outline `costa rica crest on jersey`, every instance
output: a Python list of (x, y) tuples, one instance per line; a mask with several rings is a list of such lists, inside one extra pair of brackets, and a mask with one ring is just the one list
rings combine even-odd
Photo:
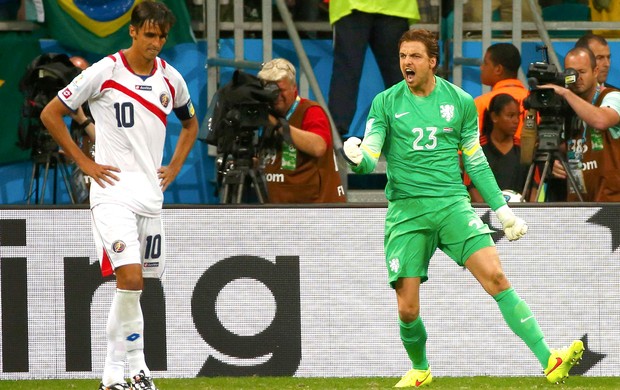
[(445, 119), (447, 122), (451, 121), (454, 116), (454, 106), (450, 104), (446, 104), (444, 105), (440, 105), (440, 109), (441, 117)]
[(112, 243), (112, 248), (113, 252), (118, 253), (119, 253), (123, 252), (126, 247), (126, 245), (122, 240), (118, 240)]
[(170, 102), (170, 97), (166, 92), (162, 92), (160, 95), (160, 102), (164, 108), (166, 108)]

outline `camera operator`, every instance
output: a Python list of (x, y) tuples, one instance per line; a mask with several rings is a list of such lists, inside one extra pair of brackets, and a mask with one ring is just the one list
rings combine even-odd
[[(602, 89), (597, 81), (598, 71), (595, 57), (588, 48), (576, 47), (567, 53), (564, 64), (566, 69), (573, 68), (578, 72), (578, 80), (567, 88), (550, 84), (542, 85), (538, 88), (551, 88), (569, 104), (581, 122), (567, 140), (567, 156), (568, 164), (581, 192), (584, 201), (601, 202), (620, 201), (620, 91), (612, 88)], [(557, 178), (566, 179), (567, 175), (560, 161), (554, 160), (552, 175)], [(573, 201), (577, 199), (573, 189), (569, 187), (568, 201)]]
[(345, 202), (346, 199), (337, 169), (333, 147), (331, 127), (327, 115), (318, 103), (298, 96), (296, 80), (296, 70), (288, 60), (277, 58), (265, 63), (257, 76), (264, 84), (274, 84), (279, 90), (279, 95), (273, 103), (273, 114), (269, 114), (269, 120), (277, 133), (277, 142), (269, 149), (262, 151), (261, 162), (263, 166), (271, 203), (328, 203)]

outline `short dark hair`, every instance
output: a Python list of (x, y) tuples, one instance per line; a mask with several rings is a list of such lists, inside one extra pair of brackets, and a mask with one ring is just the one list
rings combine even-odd
[(521, 62), (521, 57), (518, 48), (510, 43), (497, 43), (488, 47), (487, 52), (489, 55), (491, 61), (495, 64), (502, 65), (508, 74), (516, 78)]
[(587, 33), (580, 37), (576, 42), (574, 47), (576, 48), (578, 47), (589, 48), (589, 43), (593, 41), (599, 42), (601, 44), (608, 47), (608, 43), (606, 39), (602, 36), (597, 34), (591, 33)]
[(436, 62), (435, 69), (439, 63), (439, 47), (436, 34), (428, 30), (424, 29), (411, 29), (403, 33), (398, 43), (399, 50), (402, 44), (402, 43), (410, 41), (421, 42), (426, 47), (427, 53), (430, 58), (435, 58)]
[(583, 53), (584, 53), (589, 57), (592, 69), (593, 69), (597, 66), (596, 59), (596, 58), (592, 51), (586, 46), (587, 47), (575, 47), (568, 52), (567, 53), (565, 57), (566, 59), (570, 56), (580, 55), (578, 54)]
[(167, 31), (173, 26), (176, 21), (176, 19), (174, 15), (166, 5), (162, 3), (150, 0), (146, 0), (136, 5), (132, 11), (130, 24), (137, 29), (143, 27), (145, 23), (152, 23), (155, 25), (159, 26), (162, 32)]

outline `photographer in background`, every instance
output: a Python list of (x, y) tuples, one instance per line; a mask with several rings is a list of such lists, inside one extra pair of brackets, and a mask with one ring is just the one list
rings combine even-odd
[(346, 199), (337, 169), (333, 147), (330, 122), (323, 108), (317, 103), (299, 96), (296, 81), (296, 71), (293, 65), (285, 59), (277, 58), (265, 63), (257, 76), (265, 84), (276, 84), (280, 92), (273, 104), (273, 114), (269, 114), (269, 121), (275, 128), (277, 140), (271, 147), (261, 151), (260, 162), (264, 169), (270, 203), (328, 203), (345, 202)]
[[(575, 47), (566, 54), (564, 65), (566, 69), (573, 68), (578, 72), (578, 80), (567, 88), (551, 84), (542, 85), (538, 88), (551, 88), (568, 103), (582, 122), (567, 141), (567, 160), (578, 186), (582, 191), (583, 200), (593, 202), (620, 202), (620, 91), (612, 88), (602, 88), (597, 81), (598, 71), (594, 54), (587, 48)], [(552, 175), (557, 178), (566, 179), (567, 175), (561, 163), (556, 160), (553, 166)], [(569, 187), (568, 201), (573, 201), (577, 199), (573, 189)]]

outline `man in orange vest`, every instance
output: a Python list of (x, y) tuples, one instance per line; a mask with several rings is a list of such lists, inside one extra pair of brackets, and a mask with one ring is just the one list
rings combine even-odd
[(491, 91), (475, 98), (475, 104), (477, 108), (479, 121), (479, 129), (483, 128), (482, 122), (484, 115), (484, 111), (488, 109), (489, 103), (494, 96), (501, 93), (505, 93), (514, 97), (521, 104), (521, 114), (518, 128), (515, 134), (515, 140), (519, 145), (521, 132), (523, 125), (523, 100), (529, 95), (529, 91), (523, 83), (517, 78), (519, 67), (521, 63), (521, 57), (517, 48), (512, 43), (498, 43), (491, 46), (487, 49), (482, 63), (480, 67), (481, 75), (481, 83), (492, 87)]

